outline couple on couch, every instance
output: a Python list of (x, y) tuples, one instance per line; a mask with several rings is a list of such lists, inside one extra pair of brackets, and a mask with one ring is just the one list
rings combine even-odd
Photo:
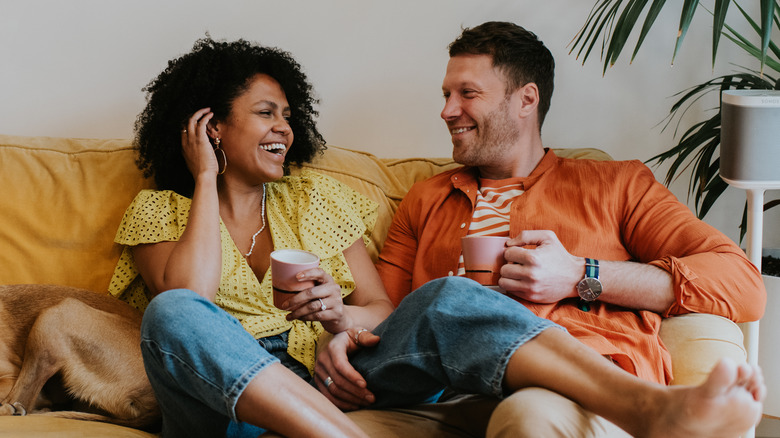
[[(760, 275), (732, 241), (697, 219), (639, 163), (560, 159), (541, 145), (541, 128), (553, 91), (554, 58), (534, 34), (512, 23), (490, 22), (466, 30), (449, 46), (450, 58), (443, 83), (445, 103), (441, 114), (452, 136), (454, 160), (466, 166), (438, 175), (414, 187), (399, 206), (375, 270), (364, 244), (376, 217), (376, 205), (344, 185), (312, 171), (289, 177), (286, 166), (307, 162), (325, 148), (314, 121), (316, 100), (301, 68), (286, 52), (245, 42), (198, 41), (192, 51), (176, 59), (147, 86), (147, 105), (135, 124), (139, 167), (154, 178), (158, 190), (141, 192), (126, 211), (115, 241), (126, 246), (112, 280), (112, 293), (145, 310), (142, 331), (143, 360), (163, 413), (163, 436), (256, 436), (268, 430), (287, 436), (367, 436), (342, 410), (406, 407), (450, 399), (453, 410), (467, 403), (485, 404), (494, 415), (480, 419), (488, 436), (735, 436), (758, 422), (766, 390), (759, 369), (722, 360), (701, 386), (668, 387), (672, 364), (657, 335), (662, 316), (697, 312), (716, 313), (738, 322), (759, 319), (765, 297)], [(506, 296), (461, 277), (460, 237), (473, 234), (510, 235), (499, 282)], [(316, 283), (278, 307), (273, 304), (269, 268), (273, 248), (300, 248), (319, 254), (321, 266), (298, 273), (298, 280)]]

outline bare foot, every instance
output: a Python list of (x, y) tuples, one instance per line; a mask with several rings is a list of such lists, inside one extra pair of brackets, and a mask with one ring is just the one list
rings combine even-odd
[(731, 359), (722, 359), (715, 367), (704, 383), (696, 387), (669, 387), (669, 402), (659, 407), (661, 411), (647, 435), (649, 437), (681, 437), (734, 438), (758, 423), (762, 414), (763, 401), (766, 395), (766, 389), (760, 369), (746, 364), (738, 365)]

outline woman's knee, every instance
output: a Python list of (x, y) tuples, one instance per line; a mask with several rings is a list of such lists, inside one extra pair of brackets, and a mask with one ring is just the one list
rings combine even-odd
[(203, 305), (203, 298), (191, 290), (185, 289), (174, 289), (161, 293), (153, 298), (144, 312), (142, 322), (141, 332), (144, 339), (170, 336), (169, 330), (184, 331), (187, 324), (198, 321), (196, 314)]

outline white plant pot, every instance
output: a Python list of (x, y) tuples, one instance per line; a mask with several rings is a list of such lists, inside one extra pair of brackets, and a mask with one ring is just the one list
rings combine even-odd
[(758, 360), (763, 372), (768, 391), (764, 407), (764, 414), (780, 418), (780, 351), (778, 338), (780, 338), (780, 277), (762, 276), (767, 290), (767, 301), (766, 312), (759, 325), (759, 347)]

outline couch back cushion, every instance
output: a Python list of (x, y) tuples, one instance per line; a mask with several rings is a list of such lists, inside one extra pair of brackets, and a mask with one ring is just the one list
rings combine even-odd
[(0, 185), (6, 188), (0, 199), (0, 242), (4, 242), (0, 255), (0, 284), (27, 283), (44, 283), (74, 286), (97, 291), (105, 291), (121, 251), (112, 241), (124, 211), (138, 191), (151, 185), (134, 165), (135, 155), (128, 140), (84, 139), (0, 136)]
[[(152, 181), (143, 178), (135, 163), (136, 156), (129, 139), (90, 139), (6, 136), (0, 134), (0, 184), (7, 189), (0, 199), (0, 242), (4, 243), (0, 256), (0, 284), (43, 283), (74, 286), (105, 293), (121, 250), (113, 241), (117, 228), (127, 206), (141, 189), (154, 187)], [(303, 167), (334, 177), (379, 203), (379, 215), (368, 252), (375, 259), (380, 250), (393, 216), (401, 200), (413, 183), (456, 166), (450, 158), (381, 159), (371, 154), (329, 145), (325, 153)], [(611, 159), (608, 155), (597, 149), (556, 149), (556, 154), (578, 158)]]

